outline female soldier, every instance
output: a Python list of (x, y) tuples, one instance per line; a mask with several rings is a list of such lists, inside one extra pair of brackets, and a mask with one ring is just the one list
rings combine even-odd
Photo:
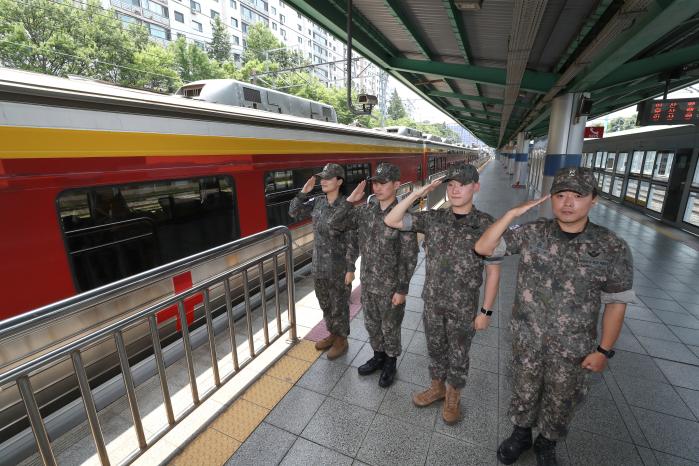
[[(344, 181), (345, 175), (343, 167), (334, 163), (329, 163), (318, 173), (311, 177), (290, 204), (289, 215), (299, 221), (311, 215), (313, 221), (314, 243), (312, 267), (315, 291), (330, 336), (317, 342), (315, 346), (319, 351), (331, 348), (327, 355), (328, 359), (334, 359), (345, 353), (348, 348), (347, 336), (349, 335), (349, 300), (355, 268), (354, 263), (348, 255), (348, 248), (352, 232), (339, 232), (329, 227), (328, 220), (336, 209), (342, 204), (345, 198), (339, 190)], [(317, 196), (309, 199), (308, 194), (314, 187), (316, 177), (320, 178), (320, 183), (324, 196)]]

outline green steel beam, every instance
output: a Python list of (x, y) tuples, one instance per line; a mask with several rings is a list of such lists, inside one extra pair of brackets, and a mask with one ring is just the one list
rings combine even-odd
[(600, 89), (621, 84), (641, 78), (666, 71), (670, 71), (684, 65), (696, 62), (699, 62), (699, 45), (691, 46), (627, 63), (620, 67), (611, 74), (599, 81), (593, 86), (592, 90)]
[(405, 29), (411, 37), (424, 56), (432, 60), (432, 54), (428, 46), (418, 31), (416, 26), (405, 12), (405, 8), (396, 0), (384, 0), (384, 3), (391, 13)]
[(450, 111), (461, 113), (473, 113), (488, 116), (499, 118), (502, 114), (498, 112), (492, 112), (464, 107), (450, 106), (445, 106), (445, 110)]
[[(502, 105), (504, 103), (503, 99), (493, 98), (488, 97), (457, 93), (444, 92), (440, 91), (430, 91), (427, 95), (438, 97), (455, 98), (461, 100), (469, 100), (492, 104), (498, 105)], [(530, 106), (526, 104), (519, 103), (515, 103), (515, 107), (529, 108)]]
[[(414, 60), (394, 57), (387, 60), (388, 68), (397, 71), (425, 74), (432, 74), (454, 79), (460, 79), (493, 85), (506, 86), (506, 70), (502, 68), (496, 68), (428, 61)], [(521, 90), (537, 93), (547, 93), (558, 79), (558, 74), (530, 71), (525, 71), (522, 79)]]
[(684, 21), (699, 13), (699, 0), (657, 0), (650, 3), (645, 15), (637, 20), (630, 28), (608, 44), (607, 48), (590, 65), (585, 72), (574, 81), (570, 87), (571, 92), (584, 92), (594, 88), (595, 84), (614, 72), (632, 58), (673, 30), (677, 26)]

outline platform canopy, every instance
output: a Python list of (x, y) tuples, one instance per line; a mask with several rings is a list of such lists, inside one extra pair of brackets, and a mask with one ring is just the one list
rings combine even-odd
[[(662, 94), (669, 82), (669, 90), (679, 89), (699, 81), (699, 0), (353, 0), (353, 48), (465, 126), (488, 145), (498, 147), (513, 139), (518, 132), (525, 131), (534, 136), (547, 134), (551, 99), (563, 92), (589, 92), (593, 101), (592, 118)], [(289, 4), (321, 25), (343, 41), (347, 38), (347, 0), (286, 0)]]

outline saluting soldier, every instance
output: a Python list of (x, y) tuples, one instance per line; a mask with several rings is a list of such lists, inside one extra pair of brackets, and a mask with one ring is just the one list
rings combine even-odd
[(374, 195), (369, 203), (354, 207), (351, 204), (363, 199), (366, 182), (361, 182), (347, 199), (341, 203), (330, 219), (331, 226), (341, 231), (354, 230), (350, 250), (350, 257), (355, 258), (361, 253), (362, 258), (360, 274), (364, 320), (374, 354), (372, 358), (358, 368), (359, 375), (367, 375), (382, 369), (378, 384), (382, 387), (389, 387), (395, 378), (397, 357), (401, 354), (401, 328), (410, 279), (417, 263), (418, 250), (416, 234), (412, 232), (401, 232), (385, 225), (384, 218), (397, 204), (396, 191), (400, 184), (400, 169), (391, 163), (382, 163), (377, 168), (375, 175), (370, 179)]
[[(312, 266), (315, 292), (324, 317), (325, 323), (330, 335), (316, 343), (315, 348), (322, 351), (330, 348), (327, 354), (328, 359), (334, 359), (345, 353), (348, 348), (347, 337), (350, 331), (349, 318), (349, 301), (355, 268), (354, 261), (347, 252), (352, 232), (340, 232), (329, 227), (328, 219), (346, 198), (339, 192), (346, 176), (343, 167), (334, 163), (328, 163), (321, 172), (311, 177), (290, 204), (289, 215), (298, 220), (312, 216), (314, 239)], [(320, 179), (321, 188), (324, 194), (309, 199), (308, 194), (315, 186), (316, 178)]]
[[(460, 163), (449, 168), (446, 177), (436, 180), (406, 197), (385, 218), (386, 224), (394, 228), (425, 234), (425, 248), (430, 251), (427, 257), (426, 277), (422, 295), (425, 302), (423, 316), (425, 334), (430, 361), (431, 387), (412, 396), (415, 406), (423, 407), (445, 398), (442, 415), (445, 423), (452, 424), (460, 420), (460, 392), (466, 383), (469, 366), (469, 352), (474, 331), (487, 329), (499, 283), (500, 259), (493, 257), (485, 260), (474, 251), (475, 242), (494, 221), (493, 217), (477, 209), (473, 204), (473, 196), (480, 188), (478, 170), (470, 164)], [(432, 210), (411, 214), (406, 212), (414, 201), (434, 190), (442, 181), (447, 183), (447, 192), (451, 207), (445, 210)], [(479, 293), (483, 278), (484, 264), (486, 272), (485, 293), (483, 307), (479, 309)]]
[[(596, 181), (591, 170), (584, 168), (564, 168), (556, 173), (550, 192), (553, 217), (507, 228), (513, 221), (550, 196), (527, 202), (510, 210), (485, 232), (476, 245), (476, 251), (487, 256), (497, 249), (508, 254), (520, 254), (516, 293), (511, 324), (513, 340), (513, 390), (509, 413), (514, 426), (513, 434), (499, 445), (497, 457), (504, 464), (514, 463), (522, 452), (534, 446), (538, 466), (558, 465), (555, 450), (556, 442), (566, 436), (576, 405), (587, 392), (586, 378), (589, 372), (601, 372), (614, 354), (613, 347), (621, 330), (627, 303), (634, 302), (632, 256), (626, 242), (610, 231), (589, 221), (588, 214), (597, 201)], [(605, 304), (604, 309), (601, 340), (597, 341), (597, 325), (601, 303)], [(537, 426), (540, 432), (536, 441), (532, 442), (532, 426)]]

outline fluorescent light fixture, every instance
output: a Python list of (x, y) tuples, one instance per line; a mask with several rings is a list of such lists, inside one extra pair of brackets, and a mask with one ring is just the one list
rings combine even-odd
[(482, 0), (454, 0), (454, 4), (457, 9), (464, 11), (475, 11), (481, 9)]

